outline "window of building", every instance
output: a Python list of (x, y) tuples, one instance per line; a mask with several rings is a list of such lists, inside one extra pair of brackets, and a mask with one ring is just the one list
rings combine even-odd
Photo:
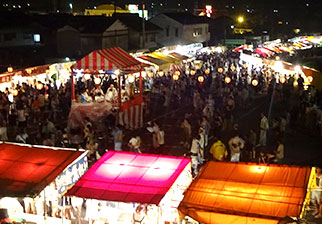
[(40, 34), (34, 34), (33, 36), (34, 42), (40, 42), (41, 38), (40, 39)]
[(28, 33), (23, 33), (23, 38), (24, 40), (28, 40), (32, 39), (32, 34)]
[(166, 28), (166, 36), (169, 37), (169, 28)]
[(193, 33), (193, 37), (194, 37), (202, 35), (202, 28), (194, 28)]
[(175, 28), (175, 36), (178, 37), (179, 36), (179, 32), (178, 28)]
[(4, 41), (10, 41), (15, 39), (16, 37), (16, 33), (7, 33), (5, 34), (4, 35)]

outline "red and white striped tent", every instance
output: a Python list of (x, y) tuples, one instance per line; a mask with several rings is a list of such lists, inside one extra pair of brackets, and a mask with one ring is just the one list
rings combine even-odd
[(138, 71), (144, 65), (119, 47), (115, 47), (113, 48), (105, 49), (92, 51), (92, 52), (77, 62), (73, 65), (73, 69), (82, 69), (86, 70), (87, 69), (91, 71), (99, 71), (97, 70), (109, 71), (118, 70), (116, 69), (125, 70)]
[[(106, 71), (110, 71), (121, 70), (123, 74), (130, 72), (136, 72), (140, 70), (147, 65), (137, 60), (119, 47), (115, 47), (113, 48), (98, 50), (92, 51), (92, 52), (80, 60), (75, 63), (72, 67), (72, 69), (79, 69), (90, 70), (93, 74), (100, 70)], [(137, 96), (135, 99), (122, 104), (119, 110), (119, 123), (127, 128), (132, 129), (139, 128), (143, 126), (143, 99), (141, 96)], [(81, 115), (79, 109), (74, 112), (71, 111), (70, 116), (77, 120)], [(86, 110), (86, 107), (82, 107), (84, 112), (90, 110)], [(103, 114), (103, 110), (95, 113)]]

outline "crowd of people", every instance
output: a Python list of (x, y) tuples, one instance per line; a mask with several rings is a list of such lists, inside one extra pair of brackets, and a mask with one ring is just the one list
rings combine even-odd
[[(228, 160), (236, 162), (240, 161), (281, 162), (284, 156), (283, 137), (288, 126), (295, 132), (296, 128), (305, 129), (313, 135), (319, 129), (322, 136), (321, 92), (310, 85), (308, 89), (304, 89), (304, 81), (301, 75), (297, 82), (298, 86), (294, 88), (295, 79), (293, 75), (283, 83), (279, 81), (279, 74), (267, 66), (246, 65), (239, 57), (239, 53), (228, 52), (224, 53), (197, 54), (196, 59), (204, 62), (198, 70), (192, 61), (185, 64), (178, 79), (173, 79), (174, 71), (170, 71), (161, 77), (156, 74), (153, 79), (148, 78), (151, 82), (151, 91), (144, 94), (145, 104), (145, 118), (153, 121), (147, 129), (151, 137), (151, 145), (154, 152), (165, 143), (165, 131), (160, 123), (153, 119), (155, 110), (159, 114), (167, 113), (172, 109), (190, 105), (179, 124), (182, 131), (181, 136), (181, 146), (187, 149), (193, 160), (195, 169), (212, 155), (213, 160)], [(84, 148), (90, 150), (94, 160), (98, 158), (105, 153), (107, 139), (113, 140), (115, 150), (129, 150), (135, 152), (142, 152), (142, 139), (139, 134), (128, 138), (128, 145), (124, 147), (125, 129), (117, 123), (117, 115), (114, 110), (102, 123), (103, 129), (99, 133), (95, 122), (86, 117), (79, 129), (67, 130), (66, 123), (71, 105), (71, 85), (69, 80), (57, 88), (55, 82), (45, 86), (40, 90), (25, 83), (17, 86), (18, 94), (10, 97), (10, 89), (0, 93), (0, 140), (54, 146)], [(88, 103), (95, 102), (107, 102), (114, 103), (118, 101), (119, 94), (116, 80), (108, 76), (101, 80), (99, 85), (94, 82), (96, 78), (93, 76), (89, 79), (80, 78), (75, 82), (76, 102)], [(284, 110), (281, 114), (274, 117), (267, 112), (263, 112), (257, 127), (250, 127), (247, 132), (241, 131), (235, 117), (238, 110), (244, 110), (253, 105), (256, 98), (261, 98), (285, 105)], [(121, 97), (123, 102), (129, 100), (133, 94), (136, 85), (134, 81), (130, 89), (124, 89), (126, 84), (122, 83)], [(265, 147), (275, 145), (275, 150), (266, 152)]]

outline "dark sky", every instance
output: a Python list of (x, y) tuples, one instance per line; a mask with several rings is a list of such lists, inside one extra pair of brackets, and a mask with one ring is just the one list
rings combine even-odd
[[(301, 16), (301, 15), (309, 12), (311, 14), (313, 13), (322, 14), (322, 0), (199, 0), (199, 7), (204, 7), (204, 5), (209, 4), (213, 5), (214, 8), (223, 8), (228, 5), (230, 10), (233, 5), (235, 10), (244, 11), (248, 8), (254, 8), (262, 12), (269, 12), (275, 8), (296, 16)], [(87, 7), (92, 7), (96, 5), (107, 3), (112, 3), (112, 0), (1, 0), (0, 2), (3, 4), (16, 5), (20, 4), (23, 8), (24, 7), (28, 8), (27, 3), (30, 3), (30, 9), (45, 9), (49, 10), (53, 8), (53, 2), (57, 1), (62, 9), (67, 8), (69, 3), (73, 3), (73, 7), (76, 9), (83, 9)], [(154, 9), (161, 8), (165, 9), (170, 8), (177, 8), (178, 2), (181, 8), (187, 8), (191, 10), (195, 4), (196, 0), (144, 0), (149, 10), (154, 2)], [(138, 3), (143, 0), (114, 0), (118, 5), (122, 5), (130, 3)], [(162, 6), (159, 4), (162, 3)]]

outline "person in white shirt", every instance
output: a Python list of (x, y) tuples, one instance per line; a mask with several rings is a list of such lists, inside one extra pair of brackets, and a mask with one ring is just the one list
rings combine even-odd
[(283, 161), (284, 155), (284, 145), (280, 142), (282, 141), (278, 141), (278, 146), (276, 152), (276, 159), (277, 163), (281, 163), (282, 159)]
[(129, 141), (128, 145), (130, 148), (132, 152), (138, 153), (142, 153), (140, 149), (141, 141), (141, 140), (139, 136), (135, 137), (132, 137)]
[(244, 147), (245, 141), (241, 138), (238, 136), (234, 136), (236, 137), (231, 138), (228, 143), (231, 153), (231, 161), (234, 162), (239, 162), (240, 160), (240, 155), (241, 151)]
[(197, 176), (198, 172), (198, 168), (199, 164), (198, 156), (201, 154), (201, 150), (199, 140), (200, 142), (200, 137), (198, 134), (192, 141), (190, 152), (191, 156), (192, 169), (193, 169), (194, 176)]
[(266, 146), (267, 140), (267, 132), (269, 128), (268, 120), (264, 114), (262, 112), (261, 115), (260, 128), (259, 145), (264, 146)]
[(312, 196), (311, 196), (313, 203), (316, 207), (316, 208), (312, 215), (316, 217), (314, 218), (318, 218), (322, 217), (322, 203), (321, 199), (322, 195), (322, 173), (320, 168), (316, 168), (316, 175), (315, 179), (316, 183), (316, 187), (312, 190)]
[(112, 83), (109, 88), (108, 88), (106, 93), (105, 96), (106, 101), (111, 102), (115, 102), (117, 99), (118, 93), (116, 89)]
[(95, 102), (100, 103), (104, 103), (105, 102), (105, 98), (104, 97), (101, 93), (100, 91), (95, 97)]

